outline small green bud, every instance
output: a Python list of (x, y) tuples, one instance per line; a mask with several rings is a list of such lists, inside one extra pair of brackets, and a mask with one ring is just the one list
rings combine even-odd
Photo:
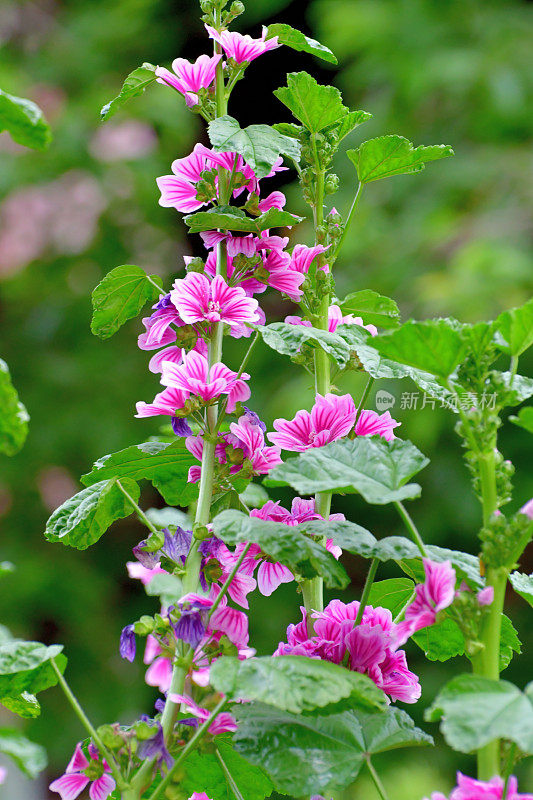
[(229, 9), (230, 15), (234, 18), (243, 14), (245, 10), (244, 4), (239, 0), (235, 0), (231, 5)]
[(211, 532), (210, 532), (206, 526), (201, 524), (195, 523), (193, 527), (193, 535), (195, 539), (202, 541), (212, 536)]
[(203, 260), (198, 257), (193, 257), (190, 261), (186, 266), (186, 272), (192, 272), (203, 273), (205, 269), (205, 264)]
[(153, 618), (147, 615), (143, 615), (134, 625), (134, 630), (135, 634), (142, 636), (146, 636), (151, 633), (154, 629), (155, 622)]
[(99, 727), (97, 730), (98, 735), (105, 747), (114, 750), (120, 749), (124, 744), (124, 737), (121, 733), (118, 724), (110, 725), (112, 724), (106, 724)]

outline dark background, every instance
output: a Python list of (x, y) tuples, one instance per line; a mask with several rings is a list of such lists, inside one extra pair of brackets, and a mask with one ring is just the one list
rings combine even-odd
[[(110, 268), (128, 262), (163, 275), (167, 286), (182, 264), (182, 255), (201, 251), (197, 241), (187, 241), (179, 213), (159, 207), (155, 176), (167, 173), (172, 159), (187, 154), (204, 135), (202, 123), (169, 88), (156, 86), (102, 127), (98, 109), (117, 93), (126, 74), (145, 60), (168, 66), (177, 55), (192, 59), (209, 48), (195, 2), (71, 0), (67, 2), (4, 2), (0, 7), (0, 85), (9, 92), (30, 97), (43, 105), (54, 131), (54, 143), (45, 155), (30, 153), (0, 135), (0, 349), (32, 418), (29, 438), (21, 454), (0, 464), (0, 558), (15, 561), (18, 571), (1, 583), (0, 620), (22, 637), (66, 644), (69, 680), (94, 722), (127, 721), (152, 708), (153, 692), (143, 684), (143, 667), (122, 661), (116, 651), (121, 626), (156, 607), (126, 575), (124, 564), (143, 531), (132, 519), (119, 523), (95, 547), (83, 554), (43, 540), (44, 524), (51, 510), (79, 488), (78, 478), (97, 457), (141, 441), (158, 430), (158, 420), (134, 420), (134, 401), (151, 399), (159, 387), (136, 343), (141, 320), (133, 321), (105, 343), (90, 334), (90, 291)], [(456, 158), (430, 165), (423, 174), (382, 181), (368, 187), (335, 272), (339, 294), (367, 287), (397, 298), (404, 316), (454, 315), (466, 322), (490, 317), (529, 298), (533, 284), (530, 256), (531, 132), (530, 5), (519, 0), (317, 0), (289, 3), (279, 0), (254, 0), (237, 27), (257, 37), (260, 24), (281, 20), (310, 33), (336, 51), (339, 69), (283, 47), (256, 60), (235, 90), (229, 111), (244, 124), (289, 119), (271, 91), (285, 82), (285, 72), (303, 69), (341, 88), (346, 105), (371, 111), (374, 117), (345, 141), (345, 149), (375, 135), (398, 132), (418, 144), (452, 144)], [(433, 461), (421, 475), (423, 495), (409, 507), (427, 541), (476, 552), (475, 532), (480, 521), (449, 411), (401, 408), (401, 392), (415, 392), (412, 384), (384, 384), (398, 398), (393, 413), (402, 423), (400, 436), (412, 439)], [(435, 751), (407, 751), (384, 760), (380, 768), (395, 800), (416, 800), (434, 790), (451, 788), (455, 766), (472, 771), (472, 761), (441, 748)], [(250, 368), (253, 375), (253, 407), (269, 422), (313, 401), (307, 374), (264, 347), (256, 349)], [(63, 769), (81, 732), (56, 688), (43, 695), (43, 716), (28, 726), (28, 734), (48, 747), (52, 775)], [(251, 640), (261, 654), (271, 652), (297, 614), (298, 599), (291, 585), (269, 598), (256, 597), (251, 616)], [(507, 424), (500, 441), (517, 468), (514, 510), (533, 495), (529, 435)], [(379, 536), (402, 532), (393, 509), (367, 506), (357, 497), (339, 499), (335, 506)], [(429, 665), (414, 645), (409, 645), (409, 664), (423, 675), (423, 697), (413, 714), (418, 718), (444, 680), (469, 666), (463, 661)], [(510, 665), (505, 676), (523, 686), (531, 676), (531, 616), (521, 599), (509, 595), (509, 608), (528, 653)], [(355, 188), (353, 167), (341, 151), (335, 163), (343, 188), (327, 201), (346, 214)], [(289, 314), (292, 308), (272, 292), (261, 300), (270, 321)], [(345, 598), (359, 597), (365, 562), (346, 560), (354, 580)], [(307, 214), (295, 183), (284, 185), (292, 212)], [(342, 800), (358, 800), (375, 796), (365, 777)], [(305, 223), (293, 233), (293, 241), (311, 242), (311, 231)], [(244, 345), (228, 343), (226, 362), (234, 365)], [(141, 498), (145, 508), (162, 503), (148, 485)], [(361, 379), (353, 376), (339, 387), (360, 393)], [(523, 777), (522, 792), (533, 787), (532, 771)], [(27, 798), (44, 797), (38, 785), (28, 788)], [(521, 372), (531, 375), (531, 360), (523, 359)], [(384, 567), (379, 577), (398, 574)], [(22, 798), (22, 786), (8, 796)], [(531, 555), (523, 569), (532, 571)]]

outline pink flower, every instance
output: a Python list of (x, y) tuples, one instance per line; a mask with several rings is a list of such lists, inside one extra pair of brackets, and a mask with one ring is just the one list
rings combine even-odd
[(315, 404), (310, 412), (303, 410), (298, 411), (293, 420), (277, 419), (272, 423), (277, 432), (267, 434), (269, 440), (283, 449), (291, 451), (302, 452), (313, 447), (319, 447), (347, 435), (354, 425), (356, 414), (356, 410), (352, 397), (348, 394), (341, 396), (330, 394), (323, 396), (317, 393)]
[(520, 513), (521, 513), (529, 517), (529, 519), (533, 519), (533, 499), (532, 497), (525, 505), (520, 508)]
[(393, 433), (393, 429), (401, 424), (393, 419), (388, 411), (380, 415), (376, 412), (363, 409), (360, 413), (354, 429), (357, 436), (369, 436), (378, 435), (388, 441), (392, 441), (395, 437)]
[(149, 584), (153, 577), (159, 574), (165, 574), (165, 571), (157, 564), (153, 569), (148, 569), (139, 562), (127, 562), (126, 565), (129, 577), (135, 579), (141, 580), (142, 584), (145, 585)]
[(197, 396), (205, 403), (209, 403), (222, 395), (228, 395), (227, 411), (231, 413), (235, 408), (237, 402), (247, 400), (251, 393), (245, 382), (250, 376), (244, 372), (239, 379), (238, 375), (219, 361), (209, 367), (207, 358), (192, 350), (184, 357), (181, 366), (170, 362), (163, 362), (161, 384), (185, 393), (187, 397), (191, 394)]
[(207, 795), (205, 792), (199, 793), (195, 792), (187, 799), (190, 800), (211, 800)]
[[(149, 404), (142, 401), (136, 402), (137, 418), (142, 418), (161, 415), (167, 415), (174, 416), (178, 410), (183, 408), (190, 393), (171, 387), (157, 394), (154, 399), (153, 403)], [(162, 362), (170, 364), (171, 362)]]
[[(249, 605), (247, 598), (248, 594), (256, 588), (256, 581), (251, 575), (247, 574), (248, 570), (245, 568), (237, 571), (230, 584), (228, 590), (228, 594), (233, 601), (242, 607), (248, 609)], [(221, 587), (232, 572), (238, 557), (235, 553), (230, 551), (223, 543), (219, 543), (213, 555), (218, 561), (222, 569), (219, 581)], [(211, 596), (214, 597), (218, 596), (219, 589), (217, 585), (213, 584), (211, 588)]]
[(163, 651), (156, 638), (149, 634), (147, 638), (144, 656), (144, 663), (149, 666), (146, 672), (145, 679), (146, 683), (151, 686), (157, 687), (162, 693), (166, 693), (170, 688), (172, 677), (172, 662), (170, 657), (162, 655)]
[[(291, 268), (303, 274), (307, 274), (315, 258), (320, 255), (326, 252), (327, 248), (321, 245), (318, 245), (311, 247), (301, 244), (297, 244), (292, 251), (291, 262)], [(326, 264), (320, 267), (320, 270), (328, 272), (330, 267)]]
[(489, 605), (493, 602), (494, 598), (494, 586), (488, 586), (481, 590), (477, 592), (477, 599), (480, 606), (485, 606)]
[[(237, 725), (232, 715), (226, 712), (221, 712), (210, 725), (208, 730), (213, 735), (229, 732), (233, 732), (237, 730)], [(194, 716), (198, 718), (201, 723), (205, 722), (209, 717), (211, 712), (199, 706), (190, 698), (184, 695), (171, 693), (169, 696), (172, 702), (184, 705), (189, 709)]]
[(247, 297), (244, 290), (239, 287), (230, 287), (219, 274), (212, 281), (204, 274), (189, 272), (185, 278), (176, 280), (170, 293), (171, 300), (181, 317), (186, 323), (204, 322), (225, 322), (231, 325), (257, 322), (259, 318), (257, 311), (258, 303), (255, 299)]
[(0, 785), (4, 783), (7, 776), (7, 771), (4, 767), (0, 767)]
[(419, 584), (415, 587), (416, 599), (406, 608), (404, 621), (398, 624), (396, 640), (397, 645), (401, 645), (418, 630), (430, 626), (435, 623), (438, 612), (450, 606), (453, 601), (455, 594), (456, 573), (449, 561), (439, 563), (433, 562), (427, 558), (422, 558), (426, 577), (424, 584)]
[(116, 787), (115, 779), (110, 775), (110, 769), (105, 760), (100, 761), (98, 751), (91, 742), (88, 747), (91, 762), (87, 758), (81, 749), (81, 743), (78, 743), (72, 758), (67, 767), (64, 775), (50, 784), (50, 790), (59, 794), (62, 800), (75, 800), (90, 783), (89, 794), (91, 800), (106, 800)]
[(267, 211), (271, 208), (275, 208), (279, 210), (283, 209), (286, 204), (286, 198), (284, 194), (280, 191), (274, 191), (263, 199), (259, 201), (258, 208), (261, 213), (265, 213)]
[(300, 288), (305, 279), (305, 275), (292, 267), (291, 262), (291, 258), (289, 254), (278, 249), (272, 249), (263, 262), (263, 267), (268, 273), (266, 280), (269, 286), (283, 293), (296, 302), (301, 299), (303, 292)]
[[(280, 457), (281, 451), (279, 447), (265, 445), (264, 433), (260, 425), (252, 423), (249, 416), (244, 415), (235, 423), (230, 423), (230, 431), (233, 438), (231, 442), (235, 448), (242, 449), (245, 459), (251, 460), (252, 470), (255, 475), (266, 474), (273, 468), (283, 463)], [(232, 437), (226, 437), (227, 441)]]
[[(533, 800), (533, 794), (518, 794), (517, 778), (512, 775), (509, 779), (505, 798), (503, 798), (503, 792), (505, 785), (504, 781), (500, 776), (495, 776), (487, 782), (468, 777), (458, 771), (457, 776), (457, 787), (452, 790), (449, 800)], [(444, 794), (438, 792), (431, 794), (431, 800), (447, 800)]]
[(379, 607), (366, 606), (360, 623), (356, 628), (354, 624), (359, 610), (358, 601), (346, 604), (339, 600), (332, 600), (322, 612), (313, 612), (314, 624), (314, 636), (308, 636), (305, 609), (302, 609), (303, 619), (298, 625), (291, 625), (287, 630), (287, 644), (281, 642), (274, 655), (304, 655), (314, 658), (319, 658), (338, 664), (346, 663), (349, 669), (366, 674), (393, 700), (400, 700), (407, 703), (415, 703), (422, 692), (417, 676), (408, 669), (404, 651), (395, 650), (396, 627), (389, 610)]
[(207, 24), (206, 29), (210, 37), (220, 44), (229, 58), (233, 58), (236, 63), (240, 64), (252, 61), (262, 54), (270, 50), (280, 47), (277, 36), (266, 40), (267, 30), (264, 26), (263, 28), (261, 39), (254, 39), (248, 35), (243, 35), (234, 31), (223, 30), (219, 32)]
[[(228, 279), (233, 283), (238, 282), (242, 289), (243, 288), (248, 296), (258, 293), (263, 293), (266, 289), (266, 285), (254, 278), (255, 265), (248, 269), (243, 270), (241, 269), (237, 274), (233, 257), (228, 256), (227, 263), (227, 273)], [(206, 260), (205, 267), (205, 273), (213, 278), (216, 274), (216, 256), (214, 252), (210, 252)], [(206, 246), (210, 247), (215, 245), (206, 242)], [(212, 233), (218, 236), (218, 231)], [(225, 238), (225, 234), (220, 234)]]
[[(351, 315), (343, 316), (340, 307), (336, 305), (330, 305), (328, 312), (328, 331), (334, 333), (340, 324), (345, 324), (350, 325), (355, 324), (364, 328), (374, 336), (378, 333), (377, 328), (373, 325), (364, 325), (362, 318)], [(300, 325), (312, 327), (311, 321), (302, 318), (298, 316), (287, 316), (284, 322), (295, 325)]]
[[(283, 583), (294, 581), (294, 576), (290, 570), (279, 562), (272, 562), (261, 555), (260, 548), (256, 545), (252, 545), (242, 566), (252, 574), (258, 564), (257, 581), (258, 589), (264, 596), (269, 596)], [(303, 522), (323, 518), (320, 514), (315, 512), (315, 499), (305, 500), (301, 498), (293, 498), (291, 512), (281, 506), (277, 502), (267, 501), (262, 508), (252, 510), (250, 516), (270, 521), (281, 522), (289, 526), (294, 526)], [(342, 553), (341, 548), (334, 545), (332, 539), (327, 539), (326, 548), (338, 559)], [(329, 520), (344, 520), (344, 514), (334, 514), (329, 516)], [(239, 545), (236, 549), (235, 554), (237, 558), (244, 545)]]
[(169, 85), (185, 96), (187, 106), (191, 107), (199, 103), (198, 93), (201, 88), (209, 88), (215, 77), (216, 67), (222, 57), (221, 53), (210, 57), (204, 54), (193, 63), (181, 58), (176, 58), (172, 63), (172, 68), (175, 74), (164, 68), (158, 66), (155, 72), (158, 82)]

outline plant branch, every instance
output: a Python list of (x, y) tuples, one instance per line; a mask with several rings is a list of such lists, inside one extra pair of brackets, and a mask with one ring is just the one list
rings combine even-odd
[(331, 257), (331, 263), (335, 263), (343, 244), (358, 205), (362, 192), (363, 183), (359, 182), (348, 216), (344, 225), (343, 231), (336, 248)]
[(126, 498), (135, 509), (139, 518), (144, 525), (153, 533), (159, 533), (158, 529), (157, 529), (149, 519), (144, 512), (127, 491), (123, 486), (119, 480), (117, 480), (116, 484)]
[(365, 386), (356, 414), (355, 423), (356, 424), (364, 407), (364, 405), (368, 397), (372, 387), (375, 379), (370, 375)]
[(370, 567), (365, 582), (363, 590), (357, 615), (354, 623), (354, 627), (358, 625), (361, 621), (365, 610), (375, 577), (379, 564), (379, 560), (375, 557), (371, 562)]
[(400, 501), (396, 501), (394, 504), (405, 524), (413, 540), (417, 546), (422, 556), (427, 558), (427, 552), (423, 541), (415, 524), (404, 506)]
[(226, 594), (237, 572), (248, 552), (252, 543), (247, 543), (227, 578), (209, 611), (208, 618), (210, 619), (213, 614)]
[(225, 696), (217, 705), (207, 720), (200, 725), (193, 736), (183, 748), (175, 760), (172, 766), (162, 781), (150, 796), (148, 800), (156, 800), (171, 783), (172, 777), (190, 752), (194, 749), (203, 737), (217, 716), (227, 704), (228, 700)]
[(238, 787), (225, 762), (217, 746), (214, 750), (219, 761), (229, 786), (234, 795), (237, 800), (244, 800), (244, 799)]
[(370, 756), (366, 756), (365, 761), (375, 786), (381, 800), (388, 800), (388, 797), (386, 791), (380, 778), (371, 761)]

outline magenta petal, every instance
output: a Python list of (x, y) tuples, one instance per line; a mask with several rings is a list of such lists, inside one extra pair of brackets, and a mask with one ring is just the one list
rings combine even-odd
[(50, 784), (49, 789), (60, 794), (62, 800), (75, 800), (87, 786), (90, 780), (83, 774), (79, 773), (73, 773), (64, 775)]
[(66, 769), (67, 774), (74, 772), (79, 772), (83, 770), (88, 766), (89, 762), (82, 750), (81, 743), (77, 743), (74, 753)]
[(116, 787), (116, 783), (113, 777), (108, 774), (104, 774), (92, 783), (89, 792), (90, 800), (106, 800)]

